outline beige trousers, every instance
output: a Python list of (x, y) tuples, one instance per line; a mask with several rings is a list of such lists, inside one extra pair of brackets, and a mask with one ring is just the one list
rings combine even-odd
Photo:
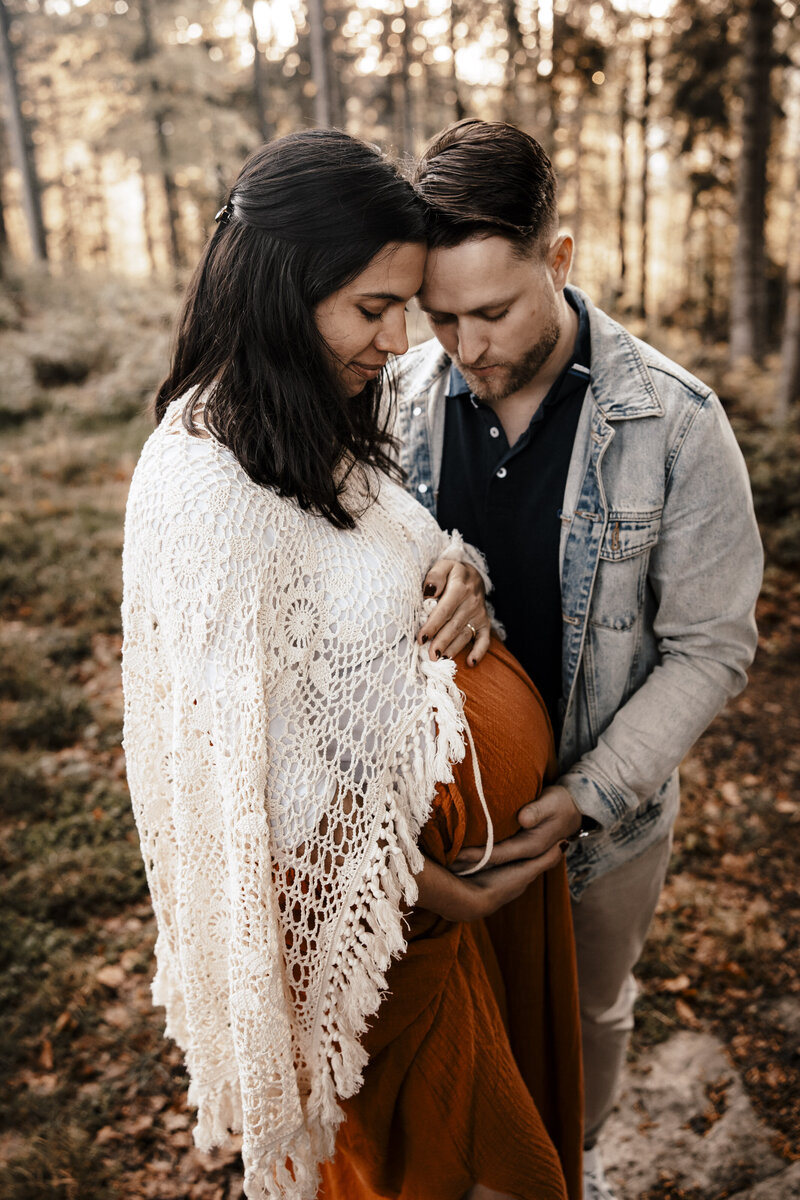
[(602, 876), (588, 886), (579, 901), (573, 901), (572, 908), (576, 945), (581, 1012), (585, 1083), (585, 1123), (584, 1146), (591, 1148), (614, 1104), (631, 1030), (637, 989), (632, 970), (640, 956), (666, 874), (671, 848), (671, 835), (658, 842), (639, 856)]

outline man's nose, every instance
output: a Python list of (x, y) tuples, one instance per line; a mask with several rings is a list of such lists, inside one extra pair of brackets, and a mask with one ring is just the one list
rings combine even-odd
[(488, 346), (488, 338), (472, 323), (459, 322), (458, 329), (458, 357), (463, 364), (470, 365), (478, 362)]
[(383, 326), (376, 336), (373, 343), (377, 349), (383, 352), (401, 355), (408, 351), (408, 340), (406, 326), (405, 312), (401, 309), (394, 313), (385, 315)]

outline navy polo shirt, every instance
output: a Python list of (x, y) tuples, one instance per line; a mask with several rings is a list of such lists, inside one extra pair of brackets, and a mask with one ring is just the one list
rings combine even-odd
[(589, 378), (591, 348), (588, 315), (582, 301), (572, 293), (566, 297), (579, 316), (579, 326), (572, 357), (550, 389), (522, 436), (510, 447), (504, 431), (492, 408), (472, 395), (460, 372), (452, 366), (447, 397), (443, 456), (437, 508), (438, 519), (443, 528), (460, 530), (465, 540), (480, 548), (486, 557), (494, 588), (492, 597), (497, 615), (507, 630), (507, 644), (540, 690), (558, 738), (560, 723), (562, 613), (559, 574), (560, 514), (575, 434)]

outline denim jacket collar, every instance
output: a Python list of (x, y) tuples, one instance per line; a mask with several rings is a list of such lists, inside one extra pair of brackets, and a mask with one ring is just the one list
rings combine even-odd
[(591, 300), (579, 289), (570, 286), (568, 290), (578, 295), (583, 300), (589, 316), (591, 343), (591, 373), (590, 386), (594, 402), (608, 422), (664, 415), (664, 409), (638, 345), (628, 331), (595, 307)]

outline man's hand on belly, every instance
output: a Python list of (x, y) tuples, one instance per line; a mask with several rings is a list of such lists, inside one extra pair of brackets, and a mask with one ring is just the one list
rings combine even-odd
[[(519, 833), (496, 844), (487, 863), (488, 868), (522, 860), (536, 859), (547, 856), (558, 846), (562, 851), (566, 848), (563, 844), (580, 829), (582, 817), (567, 789), (559, 785), (553, 785), (544, 789), (538, 799), (525, 805), (517, 815), (521, 828)], [(453, 865), (454, 871), (473, 865), (483, 856), (480, 848), (471, 848), (461, 852)], [(470, 877), (478, 879), (482, 872)]]
[(427, 858), (422, 871), (416, 876), (419, 892), (416, 907), (427, 909), (451, 922), (460, 922), (486, 918), (522, 894), (537, 877), (557, 864), (562, 858), (562, 850), (557, 846), (535, 859), (530, 857), (498, 867), (486, 868), (466, 878), (460, 878), (445, 867)]

